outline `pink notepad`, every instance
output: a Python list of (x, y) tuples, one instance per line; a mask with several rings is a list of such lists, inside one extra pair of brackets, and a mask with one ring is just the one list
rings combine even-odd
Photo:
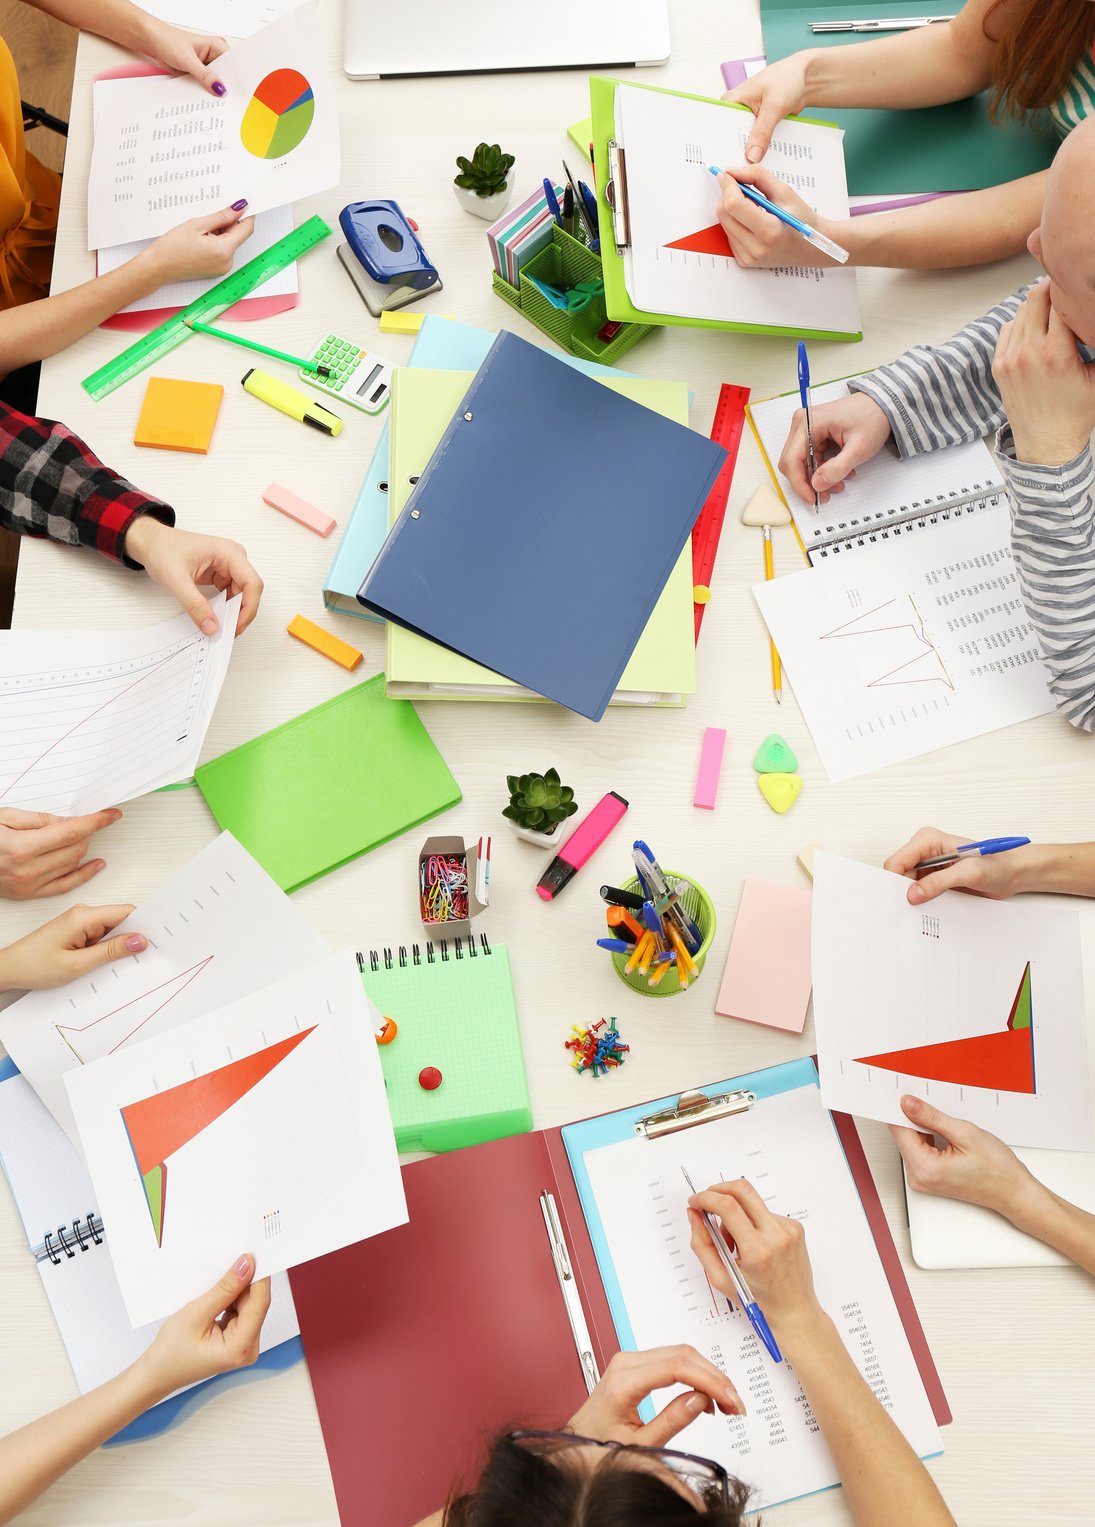
[(801, 1034), (811, 991), (811, 892), (804, 888), (753, 878), (746, 880), (731, 945), (715, 1009), (718, 1014)]

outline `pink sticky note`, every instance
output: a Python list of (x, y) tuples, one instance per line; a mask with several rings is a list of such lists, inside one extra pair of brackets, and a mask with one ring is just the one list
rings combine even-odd
[(715, 806), (726, 736), (725, 729), (709, 727), (705, 729), (700, 762), (693, 802), (694, 806), (709, 809)]
[(718, 1014), (801, 1034), (811, 991), (811, 892), (804, 888), (752, 878), (746, 881), (715, 1010)]
[(336, 524), (336, 520), (324, 511), (279, 484), (271, 484), (262, 492), (263, 501), (323, 537), (327, 537)]

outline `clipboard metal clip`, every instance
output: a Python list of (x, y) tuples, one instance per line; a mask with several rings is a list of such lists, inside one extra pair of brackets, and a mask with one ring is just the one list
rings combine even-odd
[(612, 214), (614, 239), (617, 254), (622, 254), (631, 246), (625, 150), (615, 139), (607, 142), (609, 174), (605, 190), (606, 199)]
[(735, 1115), (749, 1110), (757, 1100), (753, 1091), (741, 1090), (710, 1097), (700, 1090), (690, 1090), (681, 1093), (675, 1106), (640, 1119), (634, 1126), (635, 1134), (653, 1139), (696, 1125)]

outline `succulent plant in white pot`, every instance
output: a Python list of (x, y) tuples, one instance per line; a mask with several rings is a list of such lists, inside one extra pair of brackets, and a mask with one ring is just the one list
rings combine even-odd
[(573, 790), (561, 783), (559, 773), (553, 767), (544, 774), (529, 773), (518, 776), (506, 776), (511, 798), (503, 813), (518, 836), (540, 846), (555, 847), (562, 842), (561, 824), (578, 810)]
[(494, 221), (503, 211), (511, 193), (513, 176), (514, 156), (502, 152), (499, 145), (480, 142), (470, 158), (460, 155), (456, 160), (460, 173), (454, 179), (454, 189), (457, 199), (466, 210), (488, 221)]

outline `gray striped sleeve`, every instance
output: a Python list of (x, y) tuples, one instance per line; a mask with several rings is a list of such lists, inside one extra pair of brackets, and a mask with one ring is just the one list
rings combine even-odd
[(901, 458), (977, 440), (1003, 424), (1005, 415), (991, 368), (1000, 328), (1012, 319), (1029, 286), (1008, 297), (940, 346), (915, 346), (889, 364), (849, 381), (849, 391), (868, 394), (886, 413)]
[(1057, 708), (1078, 728), (1095, 732), (1095, 472), (1090, 445), (1064, 466), (1035, 465), (1017, 460), (1010, 425), (1000, 429), (995, 444), (995, 455), (1007, 485), (1012, 515), (1012, 550), (1026, 612), (1039, 638)]

